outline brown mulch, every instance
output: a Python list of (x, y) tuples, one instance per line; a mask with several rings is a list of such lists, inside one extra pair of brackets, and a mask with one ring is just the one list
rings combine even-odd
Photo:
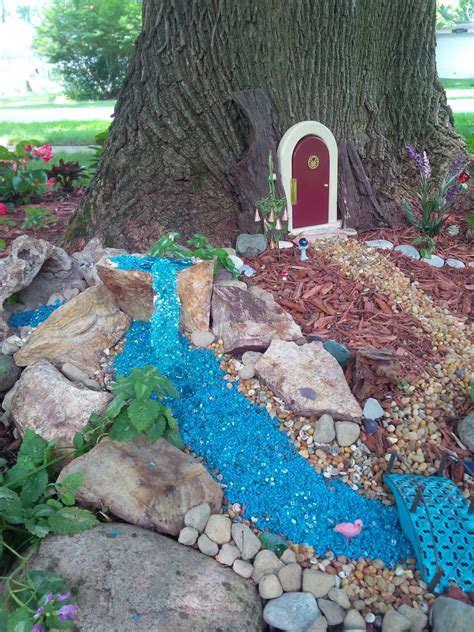
[(13, 427), (7, 428), (0, 421), (0, 457), (7, 460), (9, 465), (12, 465), (15, 461), (16, 457), (16, 453), (21, 444), (21, 439), (15, 439), (13, 436)]
[[(21, 235), (25, 234), (37, 238), (44, 239), (55, 245), (60, 245), (69, 221), (77, 207), (83, 194), (83, 189), (77, 189), (73, 193), (66, 195), (62, 193), (55, 194), (50, 198), (37, 203), (21, 206), (8, 213), (7, 218), (16, 221), (16, 226), (9, 226), (0, 224), (0, 238), (7, 242), (7, 246), (5, 250), (0, 251), (0, 258), (6, 256), (10, 253), (10, 246), (11, 242)], [(50, 215), (55, 217), (54, 221), (48, 223), (46, 228), (38, 230), (27, 230), (20, 228), (25, 218), (24, 207), (36, 207), (48, 210)]]
[[(281, 253), (267, 252), (252, 260), (251, 264), (257, 271), (249, 282), (264, 288), (273, 294), (277, 302), (289, 313), (300, 326), (305, 336), (317, 335), (325, 339), (332, 339), (344, 344), (353, 352), (362, 348), (382, 349), (392, 348), (405, 372), (404, 376), (417, 375), (430, 357), (435, 363), (440, 359), (433, 351), (430, 337), (422, 331), (418, 321), (406, 313), (394, 313), (390, 307), (386, 296), (367, 285), (347, 278), (335, 263), (322, 253), (313, 254), (309, 262), (300, 262), (299, 251), (281, 251)], [(282, 282), (282, 271), (288, 272), (287, 280)]]

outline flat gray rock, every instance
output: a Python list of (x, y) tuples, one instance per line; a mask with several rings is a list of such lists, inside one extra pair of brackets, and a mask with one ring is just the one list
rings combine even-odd
[(380, 404), (376, 399), (372, 398), (368, 398), (365, 403), (363, 410), (363, 414), (366, 419), (370, 419), (375, 420), (379, 418), (384, 416), (384, 410)]
[(256, 372), (262, 381), (291, 408), (295, 414), (305, 416), (328, 414), (337, 419), (359, 421), (362, 416), (362, 410), (349, 389), (342, 369), (335, 358), (324, 349), (321, 342), (313, 342), (299, 346), (292, 342), (274, 339), (268, 349), (256, 364)]
[(459, 269), (465, 268), (465, 263), (460, 260), (452, 258), (448, 258), (446, 261), (446, 264), (451, 267)]
[(398, 251), (407, 256), (412, 258), (418, 261), (421, 257), (419, 252), (414, 246), (410, 245), (399, 245), (394, 248), (395, 251)]
[(254, 257), (264, 252), (267, 247), (267, 243), (265, 235), (259, 233), (255, 234), (247, 234), (243, 233), (237, 237), (236, 246), (236, 252), (248, 258)]
[(368, 247), (380, 249), (386, 249), (391, 250), (394, 248), (394, 244), (391, 242), (387, 240), (381, 239), (376, 239), (374, 240), (369, 240), (365, 242), (365, 243)]
[(444, 266), (444, 259), (434, 254), (429, 258), (424, 257), (420, 260), (434, 267), (440, 268)]
[(81, 632), (130, 632), (134, 630), (169, 632), (208, 632), (212, 631), (233, 632), (237, 629), (254, 632), (263, 632), (264, 626), (261, 601), (254, 586), (229, 569), (223, 567), (213, 560), (164, 536), (136, 527), (124, 524), (102, 524), (90, 530), (71, 536), (52, 536), (43, 540), (32, 560), (32, 568), (39, 570), (50, 570), (60, 575), (72, 592), (72, 598), (79, 611), (77, 629)]
[(441, 596), (435, 600), (430, 612), (430, 621), (433, 632), (472, 632), (474, 617), (474, 607), (463, 603), (461, 601)]
[(98, 510), (105, 505), (112, 514), (130, 523), (177, 536), (185, 525), (185, 514), (193, 507), (207, 502), (214, 511), (220, 508), (223, 492), (204, 467), (193, 458), (179, 450), (163, 438), (151, 444), (146, 437), (142, 436), (128, 442), (121, 442), (104, 439), (89, 452), (73, 461), (61, 471), (58, 481), (74, 472), (82, 473), (82, 483), (75, 496), (81, 504)]
[(266, 623), (280, 630), (291, 632), (303, 632), (309, 628), (320, 615), (316, 600), (310, 593), (302, 592), (287, 592), (279, 597), (268, 602), (264, 608), (263, 615)]

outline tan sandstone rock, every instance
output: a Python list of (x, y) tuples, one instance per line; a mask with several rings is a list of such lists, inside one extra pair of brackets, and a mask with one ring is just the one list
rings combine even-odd
[(33, 332), (27, 342), (15, 355), (15, 361), (18, 366), (27, 366), (42, 359), (49, 360), (53, 365), (61, 366), (68, 361), (86, 372), (93, 373), (97, 363), (99, 351), (116, 343), (130, 326), (130, 318), (118, 308), (113, 293), (102, 284), (88, 289), (59, 308)]

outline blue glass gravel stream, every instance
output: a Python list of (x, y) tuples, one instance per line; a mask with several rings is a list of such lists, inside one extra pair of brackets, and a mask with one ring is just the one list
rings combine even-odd
[[(142, 269), (152, 273), (156, 295), (154, 315), (149, 323), (134, 321), (128, 333), (125, 347), (115, 360), (116, 375), (128, 375), (131, 368), (154, 364), (170, 379), (181, 394), (181, 399), (168, 402), (180, 426), (183, 441), (196, 453), (204, 457), (208, 468), (217, 470), (222, 474), (227, 500), (245, 505), (245, 518), (257, 518), (256, 527), (280, 534), (294, 542), (313, 546), (318, 555), (330, 550), (339, 555), (382, 559), (391, 566), (400, 559), (411, 555), (411, 549), (400, 528), (396, 509), (360, 495), (340, 481), (326, 479), (315, 471), (300, 455), (264, 409), (251, 402), (234, 388), (229, 390), (218, 361), (212, 351), (190, 348), (188, 340), (179, 334), (180, 305), (177, 295), (177, 270), (190, 264), (163, 259), (142, 259), (123, 255), (114, 259), (122, 269)], [(362, 533), (346, 545), (343, 536), (334, 532), (332, 527), (339, 522), (351, 522), (361, 518), (365, 524)]]

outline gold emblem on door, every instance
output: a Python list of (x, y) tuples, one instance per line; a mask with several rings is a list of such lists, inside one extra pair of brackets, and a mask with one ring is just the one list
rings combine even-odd
[(319, 160), (318, 156), (314, 155), (310, 155), (307, 163), (309, 168), (314, 170), (315, 169), (319, 166)]

